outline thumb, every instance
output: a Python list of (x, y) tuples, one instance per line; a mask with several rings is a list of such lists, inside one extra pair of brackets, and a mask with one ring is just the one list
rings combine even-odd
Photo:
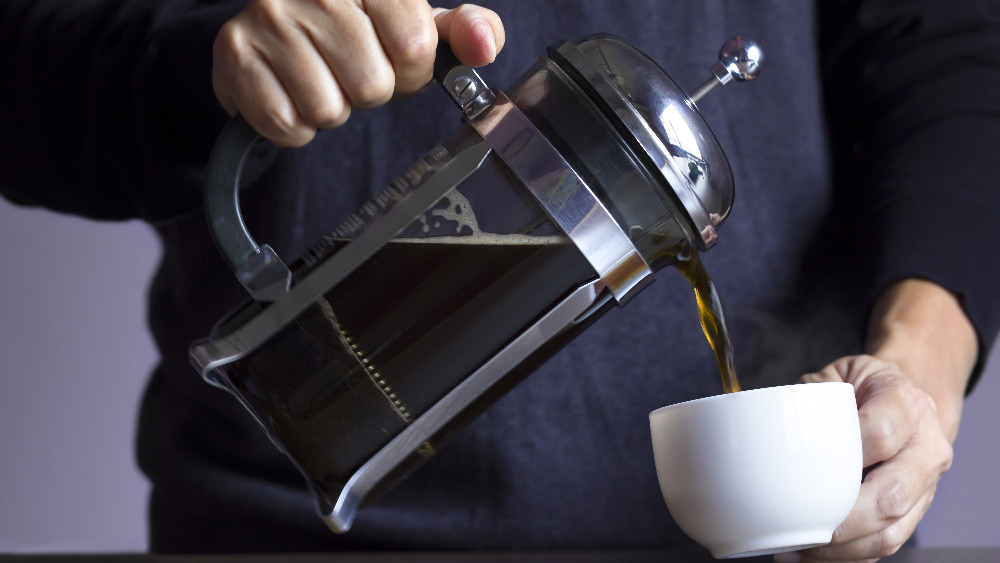
[(821, 370), (817, 372), (804, 374), (799, 378), (798, 383), (837, 382), (843, 382), (848, 381), (848, 372), (852, 358), (842, 358), (826, 366)]
[(492, 62), (503, 47), (505, 40), (505, 31), (499, 16), (491, 10), (477, 6), (466, 4), (451, 10), (440, 8), (434, 8), (434, 16), (440, 40), (449, 44), (456, 57), (464, 64), (474, 67), (483, 66)]

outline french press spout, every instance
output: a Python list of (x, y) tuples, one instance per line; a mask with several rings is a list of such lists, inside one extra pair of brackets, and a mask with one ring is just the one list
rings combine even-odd
[(764, 57), (754, 41), (741, 37), (727, 42), (709, 80), (689, 98), (650, 58), (621, 39), (599, 35), (556, 44), (505, 91), (489, 89), (475, 70), (458, 63), (445, 46), (439, 52), (434, 76), (463, 113), (457, 130), (290, 265), (250, 236), (239, 211), (240, 176), (258, 136), (241, 118), (235, 117), (223, 132), (210, 159), (205, 197), (207, 219), (222, 255), (253, 300), (221, 320), (209, 337), (191, 345), (190, 359), (206, 381), (234, 395), (303, 474), (317, 500), (320, 514), (333, 531), (347, 532), (364, 502), (372, 500), (439, 448), (444, 438), (492, 403), (611, 308), (628, 302), (653, 280), (653, 273), (693, 246), (705, 250), (717, 242), (717, 230), (731, 211), (734, 191), (730, 165), (694, 103), (715, 85), (754, 78)]

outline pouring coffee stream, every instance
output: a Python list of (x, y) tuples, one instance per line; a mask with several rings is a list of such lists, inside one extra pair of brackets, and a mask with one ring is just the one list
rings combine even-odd
[[(220, 251), (253, 300), (220, 321), (209, 338), (192, 344), (190, 357), (206, 381), (234, 395), (308, 480), (326, 524), (337, 533), (347, 531), (363, 503), (373, 499), (435, 451), (446, 436), (476, 416), (614, 306), (626, 304), (653, 280), (653, 272), (671, 264), (680, 268), (709, 307), (700, 309), (717, 356), (732, 358), (718, 297), (697, 256), (714, 245), (733, 202), (732, 172), (721, 148), (690, 98), (648, 57), (618, 38), (595, 36), (555, 45), (506, 91), (490, 90), (474, 70), (458, 63), (447, 48), (440, 49), (434, 76), (464, 114), (461, 127), (289, 266), (267, 245), (257, 245), (241, 219), (238, 199), (241, 169), (259, 137), (236, 116), (220, 138), (210, 162), (205, 198), (208, 220)], [(710, 80), (718, 84), (754, 78), (762, 57), (754, 42), (738, 38), (725, 45)], [(698, 98), (712, 88), (702, 85)]]
[[(695, 294), (702, 329), (713, 351), (720, 372), (724, 393), (732, 393), (741, 390), (734, 363), (734, 352), (719, 295), (714, 283), (708, 275), (695, 248), (691, 248), (689, 260), (678, 260), (675, 264), (691, 285)], [(757, 77), (764, 59), (763, 52), (755, 40), (743, 37), (735, 37), (728, 40), (721, 48), (718, 61), (710, 69), (712, 75), (690, 95), (692, 102), (697, 103), (705, 95), (719, 85), (724, 87), (735, 81), (748, 81)]]
[(724, 393), (733, 393), (741, 390), (734, 363), (734, 352), (724, 315), (719, 294), (714, 283), (708, 275), (696, 251), (691, 251), (689, 258), (685, 260), (680, 259), (674, 264), (691, 285), (695, 295), (702, 330), (712, 350), (719, 368)]

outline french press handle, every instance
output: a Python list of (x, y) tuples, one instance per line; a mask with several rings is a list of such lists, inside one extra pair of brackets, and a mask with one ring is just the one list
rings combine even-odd
[[(208, 162), (204, 199), (204, 205), (210, 231), (224, 260), (253, 299), (262, 302), (270, 302), (279, 298), (291, 288), (292, 275), (288, 267), (268, 244), (258, 245), (249, 232), (241, 214), (239, 200), (241, 177), (248, 157), (257, 142), (269, 142), (258, 134), (240, 114), (236, 114), (227, 124), (216, 141)], [(469, 118), (491, 105), (494, 95), (474, 70), (460, 63), (446, 43), (439, 42), (433, 72), (434, 78)]]

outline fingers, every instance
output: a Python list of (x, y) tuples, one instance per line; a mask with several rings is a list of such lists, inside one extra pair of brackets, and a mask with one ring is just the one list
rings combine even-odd
[(950, 447), (921, 443), (907, 448), (896, 457), (873, 470), (868, 474), (852, 512), (838, 528), (830, 544), (804, 552), (807, 560), (857, 560), (890, 555), (898, 550), (913, 533), (918, 523), (931, 504), (938, 481), (951, 462)]
[(865, 468), (890, 459), (908, 447), (912, 448), (917, 443), (911, 443), (917, 436), (918, 427), (924, 417), (934, 417), (934, 410), (930, 399), (900, 374), (886, 374), (880, 377), (866, 379), (856, 388), (859, 404), (859, 413)]
[(437, 33), (430, 7), (422, 0), (252, 0), (246, 8), (223, 26), (216, 39), (214, 50), (213, 87), (220, 102), (229, 113), (240, 112), (258, 132), (282, 146), (300, 146), (311, 140), (318, 129), (340, 126), (349, 117), (352, 108), (369, 108), (384, 104), (395, 92), (412, 93), (430, 81), (437, 40)]
[[(390, 72), (393, 80), (392, 87), (380, 92), (381, 96), (365, 106), (355, 104), (355, 107), (371, 107), (386, 102), (393, 93), (411, 94), (419, 90), (430, 81), (432, 72), (438, 38), (430, 6), (424, 1), (410, 1), (405, 9), (398, 0), (369, 0), (366, 4), (374, 30), (388, 66), (385, 70)], [(336, 45), (332, 45), (331, 51), (336, 50)], [(399, 17), (402, 12), (406, 17)]]
[(425, 0), (252, 0), (245, 9), (223, 26), (216, 39), (214, 50), (213, 87), (221, 104), (231, 114), (239, 112), (261, 134), (282, 146), (301, 146), (311, 141), (318, 129), (338, 127), (347, 120), (353, 108), (372, 108), (389, 101), (393, 95), (414, 93), (430, 81), (439, 30), (443, 39), (450, 42), (458, 58), (465, 64), (478, 67), (493, 61), (505, 41), (503, 25), (495, 12), (467, 4), (453, 10), (432, 10)]
[(798, 554), (802, 563), (806, 563), (826, 561), (876, 561), (880, 558), (889, 556), (897, 552), (912, 534), (923, 515), (930, 506), (931, 497), (922, 497), (913, 510), (894, 522), (885, 526), (877, 532), (846, 543), (841, 543), (836, 540), (827, 545), (803, 551)]
[(839, 371), (831, 364), (819, 372), (806, 374), (800, 377), (799, 383), (837, 382), (844, 382), (845, 380)]
[(297, 72), (318, 82), (324, 79), (323, 73), (310, 72), (308, 61), (295, 62), (276, 60), (273, 45), (278, 45), (287, 38), (302, 40), (298, 34), (290, 35), (272, 26), (283, 19), (280, 3), (256, 2), (223, 26), (215, 40), (213, 55), (213, 85), (217, 98), (229, 113), (240, 112), (257, 131), (283, 145), (279, 140), (286, 140), (288, 144), (301, 144), (308, 141), (312, 136), (293, 102), (290, 86), (283, 81), (278, 71), (292, 64)]
[[(902, 374), (894, 364), (868, 356), (858, 356), (837, 361), (820, 372), (802, 377), (804, 381), (827, 381), (840, 379), (854, 384), (859, 406), (865, 466), (870, 467), (853, 510), (835, 532), (832, 543), (800, 553), (803, 561), (838, 560), (863, 561), (893, 554), (910, 536), (931, 502), (939, 479), (950, 468), (953, 450), (941, 427), (933, 400)], [(793, 560), (794, 556), (782, 556), (778, 560)]]
[(807, 383), (837, 381), (844, 381), (854, 385), (859, 409), (859, 417), (861, 425), (865, 467), (888, 459), (901, 449), (912, 433), (917, 423), (917, 417), (925, 415), (925, 409), (933, 410), (933, 405), (928, 396), (917, 388), (904, 376), (896, 365), (870, 356), (854, 356), (837, 360), (819, 372), (802, 376), (800, 382)]
[(899, 517), (883, 523), (870, 533), (845, 541), (842, 536), (844, 527), (839, 528), (830, 544), (801, 552), (801, 561), (807, 562), (816, 561), (874, 561), (881, 557), (885, 557), (896, 553), (913, 533), (918, 523), (929, 507), (933, 498), (933, 493), (928, 493), (917, 498), (908, 511)]
[(213, 87), (221, 104), (231, 114), (239, 112), (260, 134), (283, 146), (302, 146), (311, 140), (319, 129), (337, 127), (347, 120), (353, 108), (372, 108), (389, 101), (393, 95), (414, 93), (430, 81), (438, 36), (451, 43), (459, 61), (477, 67), (492, 62), (504, 44), (504, 31), (498, 15), (489, 10), (466, 4), (454, 10), (432, 10), (425, 0), (252, 0), (245, 9), (223, 26), (216, 39), (214, 49)]

